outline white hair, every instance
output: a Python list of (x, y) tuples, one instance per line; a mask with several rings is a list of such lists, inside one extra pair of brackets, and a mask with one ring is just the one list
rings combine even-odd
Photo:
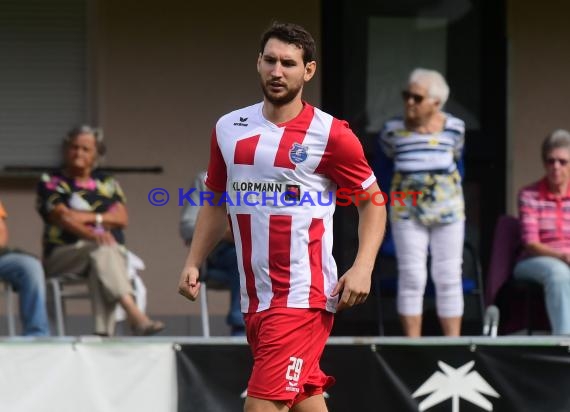
[(440, 103), (440, 108), (443, 108), (449, 96), (449, 87), (445, 79), (438, 71), (421, 68), (415, 68), (409, 76), (408, 84), (415, 83), (426, 88), (428, 92), (428, 96), (439, 101)]
[(547, 161), (547, 157), (550, 153), (552, 151), (559, 148), (562, 148), (570, 151), (570, 132), (564, 129), (556, 129), (547, 136), (544, 140), (542, 146), (542, 157), (543, 161)]

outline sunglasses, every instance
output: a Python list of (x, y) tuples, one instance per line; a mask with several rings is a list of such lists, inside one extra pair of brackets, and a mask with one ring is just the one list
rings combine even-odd
[(406, 90), (405, 90), (403, 91), (402, 92), (402, 97), (404, 101), (404, 102), (408, 102), (411, 98), (415, 104), (420, 104), (424, 99), (426, 97), (418, 94), (412, 93)]
[(548, 165), (553, 165), (557, 162), (560, 163), (561, 166), (566, 166), (569, 162), (569, 160), (567, 159), (555, 158), (548, 158), (547, 157), (546, 162)]

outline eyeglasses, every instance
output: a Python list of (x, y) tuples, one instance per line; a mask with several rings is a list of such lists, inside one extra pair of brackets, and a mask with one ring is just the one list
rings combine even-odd
[(409, 101), (409, 99), (413, 99), (413, 100), (415, 104), (420, 104), (424, 99), (426, 97), (418, 94), (412, 93), (406, 90), (402, 91), (402, 97), (405, 103)]
[(548, 158), (547, 157), (546, 162), (548, 165), (553, 165), (557, 162), (560, 163), (561, 166), (566, 166), (569, 162), (569, 160), (567, 159), (555, 158)]

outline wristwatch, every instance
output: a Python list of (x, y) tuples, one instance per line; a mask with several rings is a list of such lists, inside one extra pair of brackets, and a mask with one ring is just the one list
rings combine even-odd
[(102, 226), (103, 222), (103, 218), (102, 214), (98, 213), (96, 213), (95, 216), (95, 223), (97, 227), (98, 227)]

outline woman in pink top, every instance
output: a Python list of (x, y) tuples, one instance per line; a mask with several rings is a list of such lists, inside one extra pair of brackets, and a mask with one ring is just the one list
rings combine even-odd
[(519, 213), (521, 222), (522, 240), (528, 257), (517, 264), (513, 273), (516, 279), (533, 281), (541, 284), (544, 289), (546, 306), (552, 329), (554, 335), (570, 334), (570, 184), (570, 132), (560, 129), (547, 136), (542, 145), (542, 159), (547, 174), (541, 180), (521, 190), (519, 196)]

